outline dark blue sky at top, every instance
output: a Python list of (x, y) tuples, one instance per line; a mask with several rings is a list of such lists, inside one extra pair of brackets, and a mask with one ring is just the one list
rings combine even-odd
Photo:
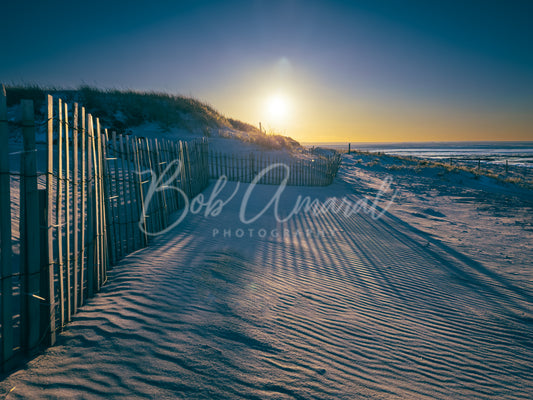
[(533, 1), (396, 1), (200, 1), (101, 1), (3, 2), (1, 6), (0, 41), (0, 81), (7, 83), (34, 83), (76, 87), (83, 83), (105, 87), (160, 90), (193, 95), (210, 101), (218, 91), (227, 94), (240, 77), (286, 56), (295, 67), (295, 71), (338, 93), (341, 99), (371, 92), (379, 96), (415, 98), (438, 103), (456, 102), (474, 107), (507, 108), (522, 112), (533, 111), (533, 54), (532, 31)]

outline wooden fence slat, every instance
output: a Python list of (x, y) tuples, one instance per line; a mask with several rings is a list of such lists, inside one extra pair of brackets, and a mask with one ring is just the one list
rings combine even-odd
[(224, 154), (224, 175), (226, 175), (229, 181), (230, 179), (231, 181), (231, 177), (229, 173), (229, 164), (228, 162), (229, 158), (227, 154)]
[(9, 137), (7, 115), (6, 92), (3, 84), (0, 91), (0, 231), (0, 237), (1, 251), (0, 255), (1, 271), (1, 288), (2, 292), (1, 303), (1, 358), (3, 369), (6, 372), (11, 366), (11, 360), (13, 352), (13, 313), (12, 244), (11, 221), (9, 161), (8, 139)]
[[(171, 161), (176, 161), (173, 169), (172, 173), (176, 175), (175, 181), (170, 183), (178, 189), (179, 187), (180, 178), (179, 173), (179, 153), (178, 148), (176, 142), (169, 142), (170, 152)], [(181, 208), (181, 197), (176, 190), (172, 190), (173, 198), (174, 196), (175, 208), (176, 210)]]
[(124, 253), (122, 249), (123, 237), (122, 231), (123, 225), (123, 221), (121, 209), (121, 204), (123, 196), (120, 192), (121, 189), (119, 173), (118, 162), (119, 153), (117, 141), (117, 135), (115, 131), (112, 131), (112, 144), (114, 156), (114, 160), (113, 160), (115, 180), (114, 184), (115, 190), (114, 196), (116, 196), (116, 209), (114, 213), (114, 223), (117, 227), (116, 232), (117, 230), (116, 243), (115, 242), (117, 258), (119, 259), (122, 258)]
[(131, 225), (132, 217), (129, 201), (128, 191), (129, 177), (126, 173), (127, 173), (126, 165), (127, 159), (123, 136), (122, 134), (120, 137), (120, 150), (121, 172), (122, 179), (120, 183), (122, 190), (124, 205), (124, 211), (125, 223), (124, 227), (125, 235), (125, 254), (130, 254), (132, 247), (129, 243), (132, 238), (133, 233), (131, 229)]
[[(136, 177), (137, 196), (138, 202), (139, 224), (141, 224), (141, 218), (143, 219), (142, 224), (145, 232), (147, 230), (147, 224), (145, 212), (144, 207), (144, 194), (141, 171), (140, 152), (140, 139), (136, 139), (132, 141), (136, 167), (137, 172)], [(141, 231), (142, 245), (146, 246), (148, 242), (148, 237), (146, 233)]]
[(48, 299), (49, 306), (47, 319), (49, 320), (49, 327), (47, 332), (49, 344), (51, 345), (55, 344), (56, 338), (56, 310), (55, 293), (54, 252), (53, 204), (53, 96), (47, 95), (47, 113), (48, 117), (47, 124), (47, 173), (46, 177), (47, 207), (47, 235), (48, 249), (47, 276), (48, 290), (46, 294), (42, 294), (44, 298)]
[(134, 182), (134, 178), (132, 175), (132, 151), (131, 147), (130, 138), (126, 135), (125, 141), (125, 145), (127, 164), (127, 172), (129, 187), (129, 194), (130, 208), (131, 222), (130, 220), (132, 235), (132, 243), (133, 245), (132, 250), (136, 250), (138, 248), (137, 246), (136, 233), (139, 232), (135, 224), (135, 221), (138, 221), (139, 217), (136, 213), (136, 208), (134, 205), (137, 200), (136, 199)]
[(45, 187), (44, 189), (38, 189), (38, 221), (39, 229), (40, 259), (39, 290), (39, 295), (40, 299), (39, 308), (39, 345), (42, 343), (48, 345), (49, 336), (50, 310), (50, 301), (48, 271), (49, 273), (48, 254), (48, 208), (47, 204), (48, 198), (48, 193)]
[(87, 251), (87, 236), (86, 234), (88, 226), (88, 220), (86, 217), (86, 205), (87, 185), (88, 183), (86, 162), (88, 161), (88, 157), (86, 157), (86, 151), (87, 147), (86, 144), (87, 140), (86, 117), (85, 108), (81, 107), (81, 134), (80, 138), (81, 144), (81, 233), (80, 242), (81, 246), (80, 261), (80, 272), (79, 303), (80, 307), (84, 302), (84, 289)]
[(94, 149), (94, 156), (95, 164), (94, 162), (95, 174), (95, 205), (96, 213), (95, 211), (96, 219), (95, 217), (96, 225), (96, 240), (97, 246), (95, 259), (96, 257), (95, 280), (94, 279), (95, 287), (95, 292), (99, 292), (102, 278), (103, 251), (102, 232), (102, 216), (101, 185), (101, 171), (100, 144), (99, 118), (96, 118), (96, 129), (94, 132), (95, 137), (93, 141)]
[(208, 177), (211, 178), (215, 178), (216, 176), (216, 158), (215, 153), (214, 151), (210, 151), (208, 154), (207, 158), (209, 167), (209, 172)]
[[(179, 173), (178, 170), (180, 168), (179, 161), (179, 154), (178, 147), (176, 142), (171, 142), (170, 147), (171, 145), (172, 159), (176, 161), (175, 168), (176, 178), (173, 184), (176, 188), (180, 188), (180, 180), (181, 178)], [(179, 209), (181, 208), (181, 203), (183, 200), (180, 195), (179, 195), (177, 190), (173, 190), (173, 191), (175, 198), (176, 204), (176, 208)]]
[(206, 146), (207, 143), (205, 137), (202, 143), (201, 147), (202, 157), (202, 168), (200, 168), (204, 171), (203, 188), (205, 188), (208, 186), (209, 178), (209, 166), (208, 149)]
[(60, 323), (62, 329), (65, 324), (65, 309), (64, 276), (63, 253), (63, 221), (62, 217), (63, 209), (63, 173), (62, 169), (63, 155), (63, 123), (62, 100), (58, 98), (58, 136), (57, 140), (58, 146), (57, 154), (58, 164), (58, 179), (56, 201), (56, 214), (57, 236), (58, 259), (59, 281), (59, 295), (60, 317)]
[[(166, 224), (166, 220), (165, 211), (166, 213), (165, 196), (164, 191), (157, 191), (156, 195), (158, 199), (158, 210), (157, 214), (158, 222), (158, 226), (157, 231), (161, 231)], [(162, 174), (162, 167), (161, 162), (159, 141), (155, 138), (153, 141), (153, 152), (152, 150), (153, 158), (153, 163), (154, 171), (157, 177), (156, 179), (160, 179)]]
[[(151, 139), (151, 147), (152, 167), (156, 176), (156, 180), (159, 178), (160, 174), (158, 151), (158, 139)], [(158, 231), (162, 230), (164, 225), (163, 216), (163, 200), (162, 191), (157, 191), (155, 194), (158, 203), (156, 211), (157, 228), (155, 229)]]
[(105, 253), (104, 276), (104, 284), (107, 279), (107, 270), (110, 269), (113, 264), (111, 256), (110, 241), (112, 235), (111, 233), (109, 215), (110, 217), (109, 201), (108, 203), (109, 193), (109, 182), (107, 174), (107, 129), (104, 129), (103, 133), (101, 132), (101, 157), (102, 191), (103, 224), (104, 234), (104, 245)]
[(218, 158), (218, 164), (219, 172), (216, 174), (219, 176), (225, 175), (224, 166), (224, 155), (220, 152), (219, 151), (217, 156)]
[(114, 220), (114, 214), (112, 205), (113, 203), (111, 198), (112, 196), (111, 177), (109, 167), (109, 160), (110, 156), (108, 151), (109, 141), (108, 130), (105, 128), (103, 137), (104, 141), (103, 148), (103, 160), (104, 158), (103, 166), (104, 188), (105, 213), (106, 217), (107, 243), (107, 248), (109, 252), (110, 261), (110, 265), (115, 265), (117, 261), (115, 250), (115, 242), (116, 234)]
[(187, 174), (188, 180), (187, 178), (188, 187), (189, 198), (190, 200), (193, 196), (192, 187), (192, 182), (193, 178), (191, 168), (191, 162), (190, 158), (189, 147), (187, 142), (184, 142), (184, 152), (186, 160), (186, 164)]
[(26, 332), (23, 337), (26, 341), (21, 344), (28, 354), (33, 354), (39, 344), (40, 334), (40, 270), (41, 266), (40, 257), (39, 197), (38, 192), (36, 162), (36, 149), (33, 100), (21, 100), (24, 150), (22, 154), (24, 168), (22, 172), (23, 179), (25, 223), (24, 232), (20, 232), (25, 242), (25, 264), (21, 268), (23, 288), (21, 290), (21, 297), (23, 304), (21, 311), (21, 323)]
[(189, 176), (193, 177), (194, 175), (195, 179), (190, 179), (190, 191), (191, 193), (190, 198), (194, 197), (194, 195), (197, 189), (196, 166), (196, 157), (195, 146), (188, 143), (187, 144), (188, 167), (189, 169)]
[(231, 180), (236, 180), (235, 160), (235, 154), (232, 154), (230, 158), (231, 170)]
[[(153, 196), (149, 205), (146, 208), (145, 212), (148, 224), (148, 228), (146, 230), (149, 232), (154, 232), (157, 228), (155, 224), (157, 223), (157, 219), (155, 217), (154, 212), (157, 208), (157, 197)], [(152, 162), (151, 158), (149, 141), (146, 137), (141, 143), (143, 151), (144, 159), (144, 166), (150, 171), (152, 171)], [(144, 176), (148, 176), (144, 174), (143, 178), (144, 180)]]
[(77, 311), (78, 305), (78, 291), (79, 257), (78, 253), (79, 249), (79, 242), (78, 244), (79, 236), (79, 189), (78, 176), (79, 172), (78, 153), (78, 138), (79, 134), (78, 127), (78, 116), (79, 108), (78, 103), (74, 103), (73, 126), (72, 136), (73, 152), (73, 233), (73, 264), (72, 262), (73, 270), (73, 289), (72, 302), (73, 300), (72, 312), (74, 315)]
[(220, 158), (220, 154), (219, 152), (215, 152), (215, 173), (213, 177), (216, 179), (217, 179), (222, 175)]
[(187, 180), (186, 174), (185, 161), (186, 163), (184, 152), (183, 142), (179, 140), (178, 145), (179, 143), (179, 149), (180, 169), (181, 167), (180, 174), (180, 186), (183, 192), (187, 195), (188, 195), (186, 187), (186, 178)]
[[(170, 141), (163, 141), (165, 159), (166, 163), (164, 168), (170, 167), (172, 162), (171, 145)], [(175, 190), (167, 190), (167, 196), (169, 200), (169, 204), (168, 205), (169, 207), (168, 214), (178, 209), (176, 202), (176, 194)], [(174, 165), (173, 168), (170, 168), (166, 176), (167, 179), (171, 177), (175, 169)], [(169, 182), (171, 186), (173, 182)]]
[(245, 172), (244, 161), (243, 157), (239, 157), (240, 171), (239, 176), (240, 174), (239, 180), (244, 182), (245, 180)]
[[(167, 141), (166, 147), (168, 152), (167, 155), (167, 165), (172, 164), (172, 168), (169, 171), (169, 177), (173, 176), (176, 172), (178, 167), (174, 161), (176, 160), (173, 142)], [(171, 198), (172, 210), (171, 212), (175, 211), (179, 209), (178, 198), (178, 194), (176, 190), (173, 189), (169, 191), (169, 195)], [(169, 184), (175, 187), (176, 183), (170, 180)]]
[[(139, 155), (139, 166), (140, 168), (139, 172), (144, 172), (149, 165), (146, 148), (146, 143), (144, 139), (139, 139), (138, 145)], [(151, 231), (152, 220), (151, 213), (151, 208), (153, 208), (153, 201), (147, 206), (143, 204), (144, 214), (144, 227), (145, 231)], [(143, 195), (148, 185), (144, 186), (147, 179), (147, 174), (139, 174), (140, 181), (143, 189)]]
[(180, 186), (185, 193), (187, 193), (185, 178), (187, 174), (186, 169), (186, 159), (185, 155), (184, 142), (180, 140), (176, 144), (176, 150), (178, 157), (180, 161), (180, 169), (181, 167), (179, 174)]
[(210, 171), (210, 177), (216, 179), (218, 179), (218, 175), (219, 177), (217, 170), (218, 166), (217, 164), (218, 162), (217, 153), (211, 150), (210, 154), (209, 155), (209, 160), (211, 168)]
[[(152, 157), (152, 167), (156, 176), (156, 181), (160, 177), (161, 173), (159, 162), (160, 160), (158, 154), (158, 139), (152, 139), (152, 143), (151, 147), (152, 149), (151, 153)], [(158, 203), (157, 210), (157, 231), (161, 231), (163, 228), (165, 223), (164, 222), (163, 212), (164, 208), (163, 199), (163, 192), (158, 190), (155, 194)]]
[(87, 227), (88, 225), (87, 236), (88, 245), (87, 249), (86, 282), (87, 297), (92, 297), (94, 294), (94, 282), (95, 250), (96, 245), (95, 238), (95, 209), (94, 186), (94, 153), (92, 149), (94, 148), (94, 133), (93, 118), (91, 114), (88, 114), (87, 145), (87, 178), (88, 182), (87, 191)]
[(105, 212), (104, 192), (103, 171), (103, 144), (100, 121), (98, 117), (96, 120), (97, 126), (96, 132), (97, 136), (97, 149), (98, 171), (98, 202), (99, 228), (99, 262), (98, 277), (97, 284), (98, 282), (97, 290), (99, 291), (101, 287), (107, 280), (107, 262), (108, 264), (107, 253), (106, 225)]
[(94, 214), (94, 251), (93, 280), (93, 291), (92, 295), (98, 291), (99, 281), (99, 276), (101, 259), (100, 257), (101, 253), (100, 230), (100, 219), (99, 204), (100, 200), (99, 195), (99, 164), (98, 159), (97, 126), (97, 122), (98, 118), (94, 117), (93, 120), (93, 138), (90, 151), (91, 151), (93, 160), (93, 188), (94, 200), (93, 204)]
[(70, 210), (70, 165), (69, 142), (69, 122), (68, 107), (67, 103), (64, 103), (64, 115), (65, 137), (65, 215), (66, 233), (65, 237), (66, 269), (66, 308), (67, 322), (70, 322), (71, 318), (71, 265), (70, 242), (71, 225)]
[[(173, 164), (172, 168), (170, 168), (167, 174), (167, 178), (169, 178), (175, 173), (177, 166), (173, 163), (174, 157), (172, 143), (173, 142), (167, 141), (165, 142), (166, 156), (166, 162), (165, 167), (170, 166), (170, 164)], [(175, 190), (169, 190), (167, 195), (170, 199), (170, 207), (169, 214), (174, 211), (178, 209), (177, 200), (177, 194)], [(170, 186), (175, 184), (173, 182), (169, 182)]]
[(248, 163), (249, 163), (248, 165), (249, 171), (248, 182), (252, 182), (252, 179), (253, 181), (255, 175), (254, 170), (254, 154), (252, 153), (249, 154)]
[(216, 179), (218, 177), (217, 172), (217, 163), (216, 152), (210, 150), (207, 156), (208, 165), (210, 166), (210, 169), (208, 177), (210, 178), (214, 178)]

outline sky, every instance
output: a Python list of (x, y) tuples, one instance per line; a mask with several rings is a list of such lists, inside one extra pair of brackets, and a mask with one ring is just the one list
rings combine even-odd
[(84, 84), (105, 88), (159, 91), (195, 97), (210, 104), (224, 115), (263, 127), (267, 132), (285, 134), (303, 142), (375, 142), (489, 140), (533, 140), (533, 1), (450, 0), (303, 1), (252, 0), (244, 1), (95, 1), (87, 2), (63, 1), (16, 2), (12, 0), (0, 6), (0, 82), (8, 84), (35, 84), (74, 88)]

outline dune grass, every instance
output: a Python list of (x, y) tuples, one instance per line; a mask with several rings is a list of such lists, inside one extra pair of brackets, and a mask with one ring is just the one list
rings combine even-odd
[(251, 124), (227, 117), (218, 112), (214, 107), (203, 101), (190, 97), (160, 92), (110, 89), (101, 89), (84, 85), (76, 89), (68, 89), (35, 85), (14, 85), (6, 87), (8, 107), (18, 105), (22, 99), (29, 99), (34, 101), (37, 119), (44, 119), (46, 95), (50, 94), (69, 103), (77, 102), (85, 107), (87, 111), (99, 117), (104, 126), (121, 133), (127, 133), (129, 128), (135, 127), (147, 123), (157, 123), (163, 131), (169, 131), (174, 128), (178, 128), (205, 136), (217, 135), (235, 138), (247, 142), (255, 143), (265, 148), (272, 149), (293, 148), (300, 147), (299, 143), (291, 138), (282, 135), (272, 134), (267, 135)]
[(482, 168), (478, 168), (476, 159), (461, 161), (455, 160), (454, 164), (441, 161), (407, 156), (391, 155), (378, 152), (352, 151), (352, 153), (365, 157), (357, 159), (357, 163), (363, 165), (367, 168), (382, 168), (392, 173), (405, 173), (412, 171), (416, 174), (421, 174), (425, 171), (433, 171), (436, 175), (441, 177), (452, 174), (465, 174), (474, 179), (489, 178), (501, 183), (514, 184), (529, 189), (533, 189), (533, 180), (528, 167), (509, 166), (507, 171), (504, 165), (489, 163), (482, 164)]

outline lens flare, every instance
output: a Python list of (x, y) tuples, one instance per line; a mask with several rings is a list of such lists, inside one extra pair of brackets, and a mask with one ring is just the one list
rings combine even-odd
[(285, 95), (277, 94), (270, 97), (267, 102), (267, 112), (271, 123), (281, 123), (285, 122), (289, 116), (290, 110), (290, 101)]

